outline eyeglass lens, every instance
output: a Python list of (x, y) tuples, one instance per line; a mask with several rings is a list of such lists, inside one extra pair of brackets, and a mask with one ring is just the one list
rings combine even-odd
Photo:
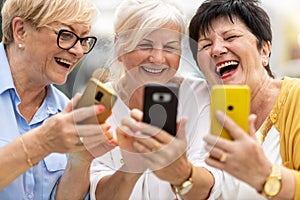
[(89, 53), (92, 49), (94, 46), (96, 42), (96, 38), (91, 36), (92, 37), (84, 37), (82, 38), (78, 36), (74, 33), (70, 31), (66, 30), (60, 30), (58, 34), (58, 40), (57, 38), (58, 46), (61, 48), (67, 50), (72, 48), (78, 41), (79, 40), (81, 45), (83, 49), (85, 54)]

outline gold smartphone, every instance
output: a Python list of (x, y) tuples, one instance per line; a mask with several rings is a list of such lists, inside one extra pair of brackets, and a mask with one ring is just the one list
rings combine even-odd
[(79, 102), (76, 107), (77, 108), (89, 106), (94, 105), (104, 105), (105, 107), (105, 111), (94, 117), (92, 117), (88, 119), (81, 123), (86, 123), (93, 124), (97, 123), (101, 124), (105, 122), (107, 118), (111, 115), (113, 105), (114, 105), (117, 99), (117, 95), (111, 90), (108, 88), (102, 83), (95, 78), (92, 77), (88, 82)]
[(231, 136), (225, 128), (223, 128), (223, 124), (219, 123), (215, 117), (215, 113), (217, 110), (221, 110), (228, 116), (232, 119), (243, 129), (248, 133), (248, 118), (250, 110), (250, 88), (245, 85), (216, 85), (212, 87), (211, 92), (211, 133), (215, 135), (220, 136), (224, 138), (232, 140)]

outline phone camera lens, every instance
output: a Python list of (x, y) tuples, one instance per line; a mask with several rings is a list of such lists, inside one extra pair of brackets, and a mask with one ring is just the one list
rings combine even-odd
[(229, 107), (228, 105), (228, 110), (231, 111), (232, 111), (234, 107), (230, 105)]
[(164, 96), (162, 95), (160, 95), (159, 98), (160, 101), (163, 101), (164, 100)]
[(97, 93), (95, 97), (95, 98), (97, 101), (101, 101), (102, 97), (103, 97), (103, 93), (101, 92), (97, 92)]

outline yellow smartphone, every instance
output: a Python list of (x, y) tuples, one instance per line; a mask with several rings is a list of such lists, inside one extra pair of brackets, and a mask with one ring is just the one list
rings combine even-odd
[(211, 114), (210, 112), (211, 120), (211, 133), (214, 135), (220, 136), (224, 138), (232, 140), (231, 136), (225, 128), (223, 128), (223, 124), (218, 122), (215, 116), (215, 112), (218, 110), (222, 111), (228, 116), (232, 119), (243, 129), (248, 133), (248, 118), (250, 110), (250, 88), (245, 85), (214, 85), (211, 90)]
[(97, 123), (101, 124), (105, 122), (107, 118), (111, 115), (113, 105), (114, 105), (117, 99), (117, 95), (111, 90), (108, 88), (102, 83), (95, 78), (91, 77), (93, 78), (90, 78), (78, 104), (77, 104), (76, 108), (84, 107), (92, 105), (104, 105), (106, 109), (105, 110), (104, 112), (94, 117), (92, 117), (88, 119), (81, 123), (86, 123), (93, 124)]

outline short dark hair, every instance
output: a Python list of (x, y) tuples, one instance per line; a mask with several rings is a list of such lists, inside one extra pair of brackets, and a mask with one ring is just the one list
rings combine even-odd
[[(272, 33), (270, 19), (268, 15), (264, 9), (258, 4), (261, 3), (257, 0), (206, 0), (201, 4), (196, 13), (193, 17), (190, 23), (189, 28), (189, 43), (193, 56), (197, 64), (197, 43), (199, 39), (199, 35), (204, 35), (208, 32), (211, 27), (211, 22), (215, 19), (221, 17), (227, 17), (233, 22), (233, 17), (238, 17), (248, 27), (250, 31), (254, 34), (258, 41), (258, 49), (261, 49), (263, 42), (272, 42)], [(272, 73), (269, 64), (265, 67), (270, 77), (274, 78), (273, 71)]]

